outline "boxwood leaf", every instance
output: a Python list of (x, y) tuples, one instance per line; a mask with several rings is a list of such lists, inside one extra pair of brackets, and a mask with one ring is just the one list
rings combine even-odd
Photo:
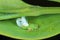
[(29, 31), (23, 30), (19, 27), (16, 25), (15, 19), (9, 20), (0, 21), (0, 34), (4, 35), (15, 38), (22, 39), (33, 39), (31, 38), (36, 39), (42, 39), (50, 37), (56, 35), (60, 33), (60, 14), (54, 14), (56, 15), (52, 14), (53, 15), (43, 15), (35, 17), (26, 17), (30, 24), (31, 21), (31, 23), (35, 23), (35, 24), (39, 25), (39, 30), (35, 31), (27, 32)]

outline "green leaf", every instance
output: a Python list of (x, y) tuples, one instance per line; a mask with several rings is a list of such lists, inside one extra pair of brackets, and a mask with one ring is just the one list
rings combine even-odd
[(52, 1), (60, 2), (60, 0), (49, 0)]
[[(22, 0), (0, 0), (0, 14), (2, 14), (3, 13), (4, 15), (7, 13), (7, 14), (9, 13), (9, 14), (14, 14), (13, 17), (10, 15), (10, 16), (8, 16), (10, 19), (11, 17), (13, 18), (15, 18), (15, 16), (14, 15), (16, 15), (16, 17), (19, 17), (19, 16), (21, 17), (21, 16), (38, 16), (43, 14), (60, 14), (60, 7), (40, 7), (40, 6), (33, 6), (33, 5), (30, 5), (22, 1)], [(6, 19), (9, 19), (6, 17)], [(0, 20), (3, 20), (3, 19), (0, 19)], [(17, 16), (18, 14), (19, 16)], [(0, 18), (2, 18), (1, 16)], [(5, 17), (5, 16), (2, 16)], [(5, 13), (5, 14), (4, 13)]]
[(15, 38), (22, 39), (33, 39), (31, 38), (36, 39), (42, 39), (50, 37), (56, 35), (60, 33), (60, 14), (54, 14), (56, 15), (51, 14), (53, 15), (43, 15), (35, 17), (27, 17), (27, 19), (29, 22), (30, 23), (34, 23), (38, 25), (39, 25), (39, 29), (37, 31), (33, 31), (29, 32), (25, 30), (23, 30), (19, 27), (16, 25), (15, 19), (9, 20), (0, 21), (0, 34), (4, 35)]
[[(23, 10), (23, 8), (16, 11), (11, 10), (13, 11), (7, 10), (4, 11), (6, 12), (2, 11), (1, 10), (0, 16), (0, 20), (8, 19), (15, 18), (23, 16), (37, 16), (45, 14), (60, 14), (60, 7), (53, 7), (55, 8), (51, 7), (35, 7), (29, 8), (31, 7), (27, 8), (24, 8)], [(10, 12), (9, 13), (9, 11), (10, 11)]]
[[(21, 0), (0, 0), (0, 33), (1, 35), (5, 35), (11, 37), (21, 39), (33, 39), (31, 38), (36, 39), (42, 39), (46, 38), (59, 34), (60, 33), (59, 29), (60, 31), (60, 7), (45, 7), (35, 6), (27, 4)], [(17, 26), (16, 21), (15, 23), (15, 19), (12, 18), (18, 18), (24, 16), (26, 16), (27, 19), (30, 24), (34, 24), (38, 25), (39, 27), (39, 29), (35, 31), (28, 32), (27, 30), (24, 30)], [(33, 25), (30, 25), (30, 28), (32, 26), (34, 28), (33, 26), (34, 26), (36, 25), (31, 26)], [(7, 19), (8, 19), (8, 20), (4, 20)], [(46, 15), (45, 16), (45, 14), (46, 14)], [(29, 18), (29, 16), (30, 16), (30, 17)], [(10, 19), (11, 20), (9, 20), (9, 19)]]

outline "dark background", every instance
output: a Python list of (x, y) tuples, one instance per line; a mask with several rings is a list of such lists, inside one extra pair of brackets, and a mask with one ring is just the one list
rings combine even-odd
[[(11, 38), (6, 36), (0, 35), (0, 40), (20, 40), (18, 39)], [(44, 39), (42, 40), (60, 40), (60, 34), (57, 35), (50, 38)], [(21, 38), (21, 40), (22, 40), (22, 39)]]
[(53, 1), (45, 0), (21, 0), (24, 2), (28, 4), (37, 6), (48, 7), (60, 7), (60, 2)]

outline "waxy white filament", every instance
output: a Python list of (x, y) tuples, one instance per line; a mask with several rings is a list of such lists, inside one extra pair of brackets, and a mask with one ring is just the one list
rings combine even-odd
[(19, 27), (26, 26), (26, 27), (29, 26), (29, 25), (25, 17), (20, 17), (22, 18), (18, 18), (17, 17), (16, 22)]

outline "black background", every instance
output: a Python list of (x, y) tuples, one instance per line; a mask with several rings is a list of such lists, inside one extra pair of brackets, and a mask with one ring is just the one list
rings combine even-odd
[(60, 7), (60, 2), (53, 1), (45, 0), (21, 0), (24, 2), (28, 4), (37, 6), (48, 7)]
[[(6, 36), (0, 35), (0, 40), (20, 40), (20, 39), (11, 38)], [(43, 40), (60, 40), (60, 34), (57, 35), (50, 38), (44, 39)], [(21, 40), (22, 40), (22, 39)]]

